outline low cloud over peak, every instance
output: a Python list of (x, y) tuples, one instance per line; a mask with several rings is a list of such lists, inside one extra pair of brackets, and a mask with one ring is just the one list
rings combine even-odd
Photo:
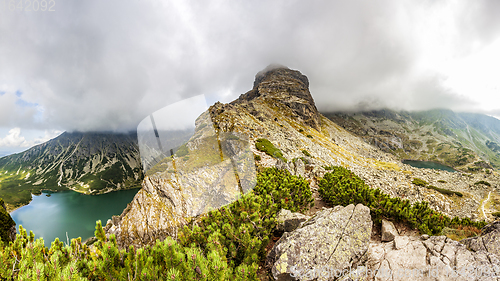
[[(231, 101), (252, 88), (253, 76), (271, 63), (278, 63), (300, 71), (309, 77), (311, 93), (322, 111), (386, 107), (410, 110), (442, 107), (457, 110), (491, 112), (500, 110), (498, 82), (486, 73), (498, 73), (500, 61), (492, 46), (500, 43), (500, 7), (496, 1), (475, 1), (469, 4), (456, 1), (423, 2), (389, 1), (272, 1), (255, 1), (251, 3), (217, 1), (195, 3), (176, 1), (167, 2), (149, 1), (58, 1), (55, 12), (4, 11), (0, 20), (0, 53), (4, 54), (0, 60), (0, 127), (10, 127), (88, 131), (132, 131), (145, 116), (167, 105), (186, 98), (204, 94), (211, 100)], [(474, 98), (474, 87), (481, 87), (481, 99)], [(475, 57), (484, 63), (473, 65), (466, 59)]]

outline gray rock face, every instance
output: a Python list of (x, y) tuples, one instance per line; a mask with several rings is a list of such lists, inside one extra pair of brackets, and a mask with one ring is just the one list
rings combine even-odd
[(358, 204), (357, 206), (351, 205), (345, 207), (339, 206), (318, 212), (313, 218), (303, 224), (293, 232), (285, 233), (275, 245), (268, 256), (267, 264), (272, 268), (273, 277), (278, 280), (326, 280), (322, 273), (345, 270), (362, 257), (367, 251), (371, 235), (372, 223), (368, 207)]
[(500, 261), (497, 255), (483, 251), (473, 252), (468, 250), (465, 245), (444, 236), (433, 236), (426, 240), (422, 240), (416, 237), (400, 236), (396, 236), (393, 242), (385, 243), (372, 243), (368, 252), (366, 265), (364, 272), (361, 276), (368, 280), (489, 280), (497, 280), (495, 276), (499, 276), (500, 272)]
[(300, 159), (296, 159), (298, 160), (294, 163), (295, 169), (295, 175), (305, 177), (305, 166), (304, 162)]
[(16, 224), (8, 212), (3, 200), (0, 197), (0, 237), (4, 242), (9, 241), (14, 241), (14, 240), (16, 236)]
[(289, 210), (283, 209), (278, 213), (276, 220), (277, 218), (277, 224), (278, 222), (277, 228), (279, 231), (290, 232), (298, 228), (301, 223), (309, 219), (311, 217), (298, 213), (293, 213)]
[(389, 221), (385, 220), (382, 220), (382, 227), (381, 232), (382, 230), (382, 235), (381, 240), (384, 242), (388, 242), (394, 240), (395, 237), (398, 236), (398, 233), (393, 223)]
[(496, 254), (496, 255), (500, 256), (500, 221), (495, 222), (488, 225), (483, 228), (480, 236), (465, 239), (460, 242), (464, 244), (468, 247), (467, 248), (475, 252), (481, 251), (485, 251)]
[(243, 100), (249, 101), (261, 96), (265, 96), (278, 102), (283, 104), (292, 110), (296, 116), (304, 121), (309, 126), (319, 131), (321, 126), (321, 120), (313, 99), (309, 91), (309, 82), (307, 77), (298, 71), (289, 69), (283, 66), (272, 65), (255, 75), (254, 88), (239, 98)]

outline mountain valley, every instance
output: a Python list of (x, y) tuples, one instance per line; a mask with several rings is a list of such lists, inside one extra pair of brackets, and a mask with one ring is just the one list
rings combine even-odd
[(29, 203), (31, 199), (31, 194), (40, 194), (42, 190), (60, 191), (69, 189), (86, 194), (100, 194), (116, 190), (134, 188), (138, 188), (143, 177), (136, 134), (96, 133), (65, 132), (56, 138), (22, 152), (0, 158), (0, 197), (4, 199), (8, 211)]

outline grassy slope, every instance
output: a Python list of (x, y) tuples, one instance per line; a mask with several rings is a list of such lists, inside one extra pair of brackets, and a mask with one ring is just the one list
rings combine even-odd
[[(466, 169), (470, 167), (475, 168), (477, 164), (482, 161), (488, 162), (496, 169), (500, 169), (500, 154), (485, 146), (487, 141), (500, 142), (500, 121), (490, 117), (474, 114), (459, 114), (446, 110), (434, 110), (422, 112), (396, 112), (388, 110), (382, 110), (373, 112), (325, 114), (331, 119), (353, 133), (361, 137), (371, 144), (377, 145), (385, 151), (393, 154), (402, 159), (412, 159), (433, 161), (459, 168)], [(391, 139), (399, 139), (402, 147), (389, 146)]]

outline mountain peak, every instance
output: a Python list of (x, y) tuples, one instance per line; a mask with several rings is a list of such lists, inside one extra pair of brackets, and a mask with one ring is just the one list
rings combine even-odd
[(256, 74), (253, 89), (242, 95), (230, 104), (239, 104), (259, 98), (271, 100), (274, 103), (281, 103), (290, 109), (294, 114), (305, 122), (309, 126), (319, 131), (320, 129), (320, 122), (319, 113), (315, 105), (314, 99), (309, 91), (309, 79), (299, 71), (290, 69), (284, 66), (275, 64), (271, 64), (261, 71)]

